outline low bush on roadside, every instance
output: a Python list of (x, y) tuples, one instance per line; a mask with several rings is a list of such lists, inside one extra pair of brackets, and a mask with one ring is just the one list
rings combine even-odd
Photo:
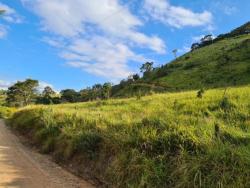
[(15, 108), (3, 107), (5, 106), (0, 106), (0, 118), (6, 119), (11, 117), (14, 113), (15, 112)]

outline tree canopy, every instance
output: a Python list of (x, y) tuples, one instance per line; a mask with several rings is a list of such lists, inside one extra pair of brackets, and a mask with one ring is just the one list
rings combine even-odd
[(31, 104), (34, 100), (36, 96), (38, 84), (38, 81), (36, 80), (28, 79), (22, 82), (19, 81), (12, 86), (8, 88), (7, 92), (7, 96), (6, 100), (8, 105), (11, 106), (16, 106), (20, 107), (25, 106)]
[(140, 69), (140, 70), (143, 74), (143, 76), (148, 76), (149, 74), (153, 69), (153, 64), (155, 63), (151, 62), (147, 62), (143, 64), (142, 65)]

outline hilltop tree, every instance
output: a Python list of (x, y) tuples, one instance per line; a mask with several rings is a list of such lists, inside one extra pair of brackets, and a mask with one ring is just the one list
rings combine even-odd
[(132, 76), (134, 81), (136, 81), (140, 79), (140, 78), (139, 74), (135, 74)]
[(16, 106), (20, 107), (21, 106), (25, 106), (31, 104), (34, 100), (36, 96), (37, 91), (36, 88), (37, 88), (39, 83), (38, 82), (37, 80), (28, 79), (23, 82), (20, 82), (20, 81), (16, 83), (12, 86), (8, 88), (7, 92), (7, 96), (6, 100), (8, 105), (11, 106)]
[(177, 53), (178, 51), (179, 50), (175, 49), (172, 51), (176, 60), (177, 57)]
[(208, 42), (212, 41), (213, 40), (213, 36), (210, 34), (205, 36), (201, 39), (201, 43)]
[(143, 74), (143, 76), (148, 76), (149, 74), (153, 69), (153, 64), (155, 63), (151, 62), (147, 62), (145, 63), (141, 66), (140, 70)]
[(198, 43), (193, 43), (191, 47), (191, 51), (193, 51), (199, 48), (200, 46), (200, 44)]

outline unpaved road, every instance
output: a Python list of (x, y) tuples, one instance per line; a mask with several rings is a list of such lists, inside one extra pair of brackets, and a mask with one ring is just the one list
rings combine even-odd
[(49, 159), (49, 157), (42, 155), (25, 146), (21, 144), (18, 138), (9, 131), (2, 120), (0, 120), (0, 188), (74, 188), (78, 187), (85, 188), (93, 188), (93, 186), (85, 181), (71, 174), (60, 167)]

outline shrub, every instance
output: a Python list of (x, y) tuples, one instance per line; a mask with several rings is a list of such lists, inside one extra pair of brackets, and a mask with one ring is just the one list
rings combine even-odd
[(98, 153), (100, 144), (102, 140), (102, 138), (99, 134), (91, 132), (83, 132), (73, 137), (73, 138), (72, 142), (74, 151), (77, 153), (85, 153), (88, 157), (92, 159), (96, 157)]
[(223, 97), (223, 99), (221, 100), (219, 105), (221, 109), (225, 111), (229, 111), (233, 109), (235, 106), (233, 103), (231, 103), (228, 97)]
[(16, 109), (15, 108), (11, 108), (2, 106), (0, 106), (0, 118), (2, 118), (6, 119), (11, 117), (14, 113)]
[(197, 96), (198, 98), (202, 98), (204, 93), (205, 93), (205, 90), (203, 88), (201, 89), (197, 92)]

